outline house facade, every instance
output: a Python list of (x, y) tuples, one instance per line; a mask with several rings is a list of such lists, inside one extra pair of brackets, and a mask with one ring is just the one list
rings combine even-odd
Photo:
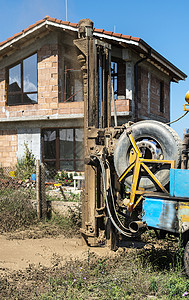
[[(0, 167), (7, 168), (14, 168), (18, 159), (23, 156), (26, 143), (36, 158), (44, 162), (49, 166), (57, 170), (82, 171), (84, 167), (83, 150), (83, 139), (84, 135), (83, 126), (84, 107), (82, 74), (80, 65), (77, 58), (78, 53), (73, 41), (78, 37), (78, 24), (61, 21), (47, 16), (39, 21), (17, 34), (0, 43)], [(120, 125), (130, 120), (154, 119), (164, 122), (169, 122), (170, 116), (170, 84), (186, 78), (185, 74), (148, 45), (142, 39), (98, 29), (93, 28), (93, 36), (109, 44), (111, 51), (111, 73), (118, 121)], [(112, 105), (112, 121), (114, 115)]]

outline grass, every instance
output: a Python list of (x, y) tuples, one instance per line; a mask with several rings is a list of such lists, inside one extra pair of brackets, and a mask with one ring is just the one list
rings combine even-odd
[(61, 191), (55, 192), (52, 190), (51, 190), (46, 193), (46, 199), (49, 201), (55, 201), (72, 202), (81, 202), (82, 196), (83, 198), (83, 194), (82, 192), (80, 196), (79, 192), (78, 194), (76, 194), (72, 192), (66, 193), (68, 192), (64, 192), (64, 195), (62, 195)]
[(53, 214), (51, 218), (46, 220), (45, 219), (45, 224), (49, 226), (49, 227), (53, 226), (57, 227), (61, 234), (62, 233), (63, 233), (65, 237), (72, 237), (80, 234), (81, 220), (81, 207), (79, 206), (80, 207), (76, 207), (73, 209), (70, 207), (68, 207), (68, 211), (66, 215), (62, 216), (59, 213)]
[[(88, 252), (88, 259), (81, 261), (69, 261), (63, 267), (59, 267), (57, 263), (51, 268), (45, 268), (41, 266), (37, 268), (31, 266), (25, 271), (16, 272), (8, 277), (1, 278), (0, 293), (1, 299), (38, 299), (42, 300), (57, 299), (121, 299), (149, 299), (150, 296), (156, 299), (181, 299), (183, 294), (189, 290), (189, 280), (185, 275), (181, 266), (171, 264), (167, 267), (158, 269), (150, 260), (144, 258), (144, 249), (140, 250), (132, 249), (121, 253), (115, 254), (113, 258), (106, 257), (102, 258), (96, 257), (90, 249)], [(155, 253), (154, 249), (151, 253), (152, 258)]]
[(15, 190), (10, 188), (8, 189), (2, 189), (0, 192), (0, 232), (10, 232), (20, 228), (25, 228), (31, 225), (32, 224), (36, 224), (37, 220), (37, 215), (36, 211), (32, 205), (31, 203), (31, 199), (33, 199), (34, 195), (34, 191), (32, 190)]
[(67, 215), (63, 216), (58, 213), (52, 215), (51, 219), (39, 220), (38, 221), (36, 209), (31, 205), (31, 200), (36, 198), (35, 191), (30, 189), (22, 189), (16, 190), (9, 188), (0, 190), (0, 233), (8, 233), (10, 238), (15, 238), (19, 239), (28, 238), (38, 238), (56, 236), (62, 234), (68, 237), (72, 237), (79, 234), (79, 230), (81, 225), (81, 214), (80, 207), (77, 207), (74, 209), (69, 208)]
[[(84, 260), (69, 261), (62, 267), (59, 258), (55, 254), (52, 258), (52, 268), (47, 268), (40, 266), (29, 266), (26, 270), (9, 273), (0, 276), (0, 299), (34, 299), (38, 300), (61, 299), (132, 299), (149, 299), (150, 296), (156, 299), (181, 299), (183, 294), (189, 291), (189, 280), (184, 273), (182, 261), (183, 251), (179, 250), (177, 240), (172, 238), (168, 238), (164, 241), (157, 240), (153, 232), (146, 232), (143, 236), (143, 241), (148, 242), (147, 247), (140, 249), (130, 249), (124, 248), (120, 249), (110, 257), (98, 257), (93, 254), (92, 248), (88, 250), (88, 257)], [(81, 220), (80, 210), (70, 210), (68, 216), (63, 217), (58, 214), (54, 214), (50, 220), (38, 221), (36, 213), (31, 204), (31, 199), (35, 196), (33, 191), (27, 190), (21, 190), (17, 191), (9, 189), (0, 191), (0, 231), (8, 233), (14, 238), (36, 238), (56, 235), (62, 233), (68, 236), (78, 234)], [(16, 235), (15, 230), (19, 233)]]

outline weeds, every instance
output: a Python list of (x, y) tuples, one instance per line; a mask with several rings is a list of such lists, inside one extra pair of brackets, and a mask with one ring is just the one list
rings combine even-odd
[[(73, 261), (69, 261), (63, 266), (61, 266), (61, 257), (54, 254), (52, 258), (52, 268), (30, 266), (28, 269), (0, 277), (0, 299), (51, 299), (132, 299), (136, 300), (147, 299), (154, 296), (157, 299), (179, 299), (189, 294), (189, 279), (184, 275), (182, 263), (183, 250), (178, 248), (178, 244), (176, 239), (168, 239), (164, 242), (158, 241), (150, 232), (149, 236), (145, 233), (144, 239), (151, 239), (151, 246), (140, 250), (134, 249), (124, 250), (121, 255), (118, 253), (111, 258), (107, 257), (100, 258), (94, 255), (92, 251), (88, 249), (87, 259)], [(9, 232), (19, 228), (27, 228), (32, 224), (38, 227), (39, 231), (35, 237), (42, 237), (43, 229), (46, 235), (55, 236), (57, 232), (62, 233), (69, 237), (78, 233), (81, 223), (81, 215), (80, 208), (75, 210), (70, 209), (67, 216), (63, 217), (58, 214), (53, 215), (52, 219), (38, 223), (36, 212), (33, 208), (30, 201), (33, 196), (32, 191), (26, 190), (13, 191), (12, 189), (0, 190), (0, 213), (1, 231)], [(29, 229), (27, 233), (34, 237)]]
[(56, 236), (62, 234), (68, 237), (72, 237), (79, 234), (79, 230), (81, 225), (81, 210), (80, 206), (76, 206), (74, 209), (68, 208), (68, 213), (64, 216), (57, 213), (52, 215), (51, 219), (42, 220), (38, 220), (36, 208), (32, 204), (32, 202), (36, 197), (35, 191), (31, 189), (23, 189), (15, 190), (11, 188), (5, 189), (0, 189), (0, 233), (9, 233), (8, 238), (24, 239), (25, 238), (38, 238)]
[(58, 231), (62, 233), (66, 237), (72, 237), (77, 235), (80, 233), (81, 221), (81, 207), (79, 206), (80, 207), (75, 207), (73, 210), (70, 206), (68, 209), (67, 215), (63, 216), (58, 213), (52, 215), (51, 219), (47, 220), (45, 220), (45, 224), (48, 224), (49, 226), (53, 226), (52, 225), (58, 228)]
[(24, 180), (26, 179), (30, 179), (32, 173), (35, 173), (36, 169), (35, 162), (35, 158), (31, 150), (29, 149), (27, 144), (24, 144), (25, 148), (24, 154), (23, 158), (22, 158), (17, 161), (16, 170), (15, 174), (17, 178)]
[(53, 268), (47, 268), (42, 267), (36, 268), (32, 266), (25, 271), (21, 271), (11, 275), (9, 278), (2, 278), (1, 283), (0, 296), (11, 295), (13, 299), (26, 299), (26, 297), (32, 299), (110, 299), (148, 299), (151, 297), (158, 299), (181, 299), (183, 294), (187, 295), (189, 288), (189, 281), (182, 272), (175, 269), (171, 271), (167, 269), (154, 271), (153, 265), (149, 263), (144, 269), (143, 264), (143, 256), (141, 256), (143, 250), (139, 252), (133, 249), (133, 251), (126, 251), (124, 255), (114, 255), (114, 258), (107, 258), (102, 259), (96, 256), (90, 251), (88, 251), (88, 258), (82, 261), (78, 260), (74, 261), (71, 260), (61, 267), (58, 265), (59, 257), (53, 257)]
[(11, 189), (7, 189), (5, 190), (1, 190), (0, 195), (0, 232), (9, 232), (19, 228), (25, 228), (31, 225), (31, 224), (35, 224), (37, 220), (37, 214), (31, 203), (32, 191), (29, 190), (19, 191)]

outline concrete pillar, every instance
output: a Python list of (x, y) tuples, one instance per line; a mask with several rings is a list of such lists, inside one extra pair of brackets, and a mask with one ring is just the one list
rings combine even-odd
[(126, 64), (126, 99), (128, 99), (132, 101), (132, 114), (134, 111), (134, 63), (131, 61), (127, 61)]

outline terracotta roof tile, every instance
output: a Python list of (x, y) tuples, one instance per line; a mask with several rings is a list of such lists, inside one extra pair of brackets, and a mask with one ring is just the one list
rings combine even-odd
[(95, 27), (94, 31), (96, 32), (103, 33), (104, 31), (104, 29), (96, 29)]
[(71, 23), (67, 21), (62, 21), (63, 24), (68, 25)]
[(76, 23), (70, 23), (69, 25), (73, 27), (78, 27), (78, 24)]
[(61, 24), (62, 20), (58, 19), (57, 18), (56, 23), (57, 23)]
[(131, 36), (129, 35), (122, 35), (122, 38), (129, 39), (131, 39)]
[(34, 24), (32, 25), (37, 25), (43, 23), (44, 21), (44, 19), (38, 21)]
[(113, 33), (113, 36), (118, 37), (122, 37), (122, 34), (118, 33)]
[(28, 29), (30, 29), (36, 26), (36, 24), (33, 24), (29, 26)]
[[(47, 20), (48, 21), (55, 22), (53, 23), (61, 24), (77, 28), (78, 26), (78, 24), (76, 23), (71, 23), (68, 21), (64, 21), (54, 18), (49, 17), (51, 16), (46, 15), (44, 19), (42, 19), (31, 25), (26, 28), (20, 32), (15, 34), (11, 37), (8, 38), (4, 41), (0, 42), (0, 46), (3, 46), (1, 45), (5, 44), (10, 41), (26, 32), (32, 29), (38, 25), (41, 24)], [(106, 31), (103, 29), (94, 28), (94, 32), (99, 33), (101, 33), (115, 37), (126, 39), (130, 39), (134, 41), (140, 41), (140, 38), (132, 37), (129, 35), (123, 35), (119, 33), (114, 33), (111, 31)]]
[(142, 40), (141, 39), (136, 37), (131, 37), (131, 40), (138, 41)]
[(55, 18), (48, 17), (48, 20), (54, 22), (56, 22), (57, 19)]
[(108, 35), (112, 35), (114, 33), (110, 31), (104, 31), (103, 33)]
[(23, 33), (20, 32), (15, 34), (14, 35), (13, 37), (15, 38)]
[(8, 37), (10, 38), (7, 38), (6, 42), (7, 40), (7, 42), (11, 40), (12, 40), (13, 37)]

